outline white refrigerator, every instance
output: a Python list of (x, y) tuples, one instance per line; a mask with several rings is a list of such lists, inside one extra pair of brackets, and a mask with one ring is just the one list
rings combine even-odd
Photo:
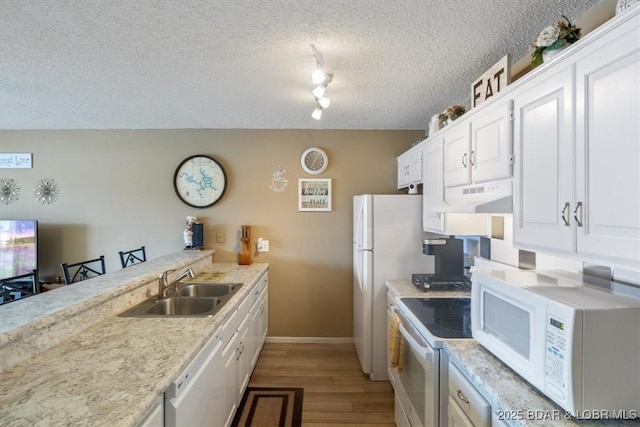
[(433, 273), (433, 258), (422, 254), (422, 195), (356, 195), (353, 200), (354, 232), (353, 245), (353, 327), (354, 341), (363, 372), (369, 375), (372, 380), (388, 380), (387, 365), (386, 287), (385, 280), (411, 280), (411, 273)]

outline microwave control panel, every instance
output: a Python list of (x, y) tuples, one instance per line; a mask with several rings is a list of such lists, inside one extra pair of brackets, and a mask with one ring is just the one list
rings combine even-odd
[(553, 392), (563, 399), (565, 398), (566, 382), (566, 374), (568, 367), (567, 342), (566, 331), (567, 327), (566, 323), (553, 317), (549, 316), (547, 319), (546, 330), (546, 339), (545, 376), (546, 378), (545, 383), (553, 386)]

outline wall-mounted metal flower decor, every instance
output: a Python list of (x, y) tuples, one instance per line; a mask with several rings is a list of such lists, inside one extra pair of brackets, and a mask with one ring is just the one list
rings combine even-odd
[(58, 186), (56, 182), (52, 179), (47, 179), (45, 178), (36, 183), (34, 190), (34, 195), (37, 201), (43, 204), (49, 205), (53, 203), (57, 200), (59, 193)]
[(14, 179), (0, 179), (0, 203), (7, 205), (11, 204), (19, 199), (20, 191), (20, 187)]

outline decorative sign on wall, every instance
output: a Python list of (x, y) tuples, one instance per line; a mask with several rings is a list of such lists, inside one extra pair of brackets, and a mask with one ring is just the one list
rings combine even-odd
[(280, 164), (278, 168), (274, 173), (273, 171), (273, 176), (271, 184), (269, 187), (272, 191), (277, 192), (282, 192), (286, 190), (288, 186), (289, 182), (285, 177), (287, 170)]
[(0, 168), (32, 168), (32, 153), (0, 153)]
[(331, 198), (331, 179), (298, 179), (298, 211), (332, 211)]
[(506, 55), (490, 68), (471, 85), (471, 106), (473, 108), (479, 105), (483, 102), (498, 94), (500, 91), (505, 89), (511, 82), (510, 55)]

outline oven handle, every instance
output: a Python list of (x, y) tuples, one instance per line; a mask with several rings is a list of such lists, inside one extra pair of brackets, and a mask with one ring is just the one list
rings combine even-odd
[(403, 323), (399, 327), (400, 332), (409, 345), (418, 353), (421, 358), (427, 361), (431, 359), (432, 351), (428, 343), (427, 343), (421, 338), (418, 335), (415, 331), (411, 326), (407, 325), (411, 330), (407, 329)]
[(399, 330), (403, 337), (409, 344), (414, 349), (426, 360), (430, 360), (434, 350), (431, 347), (417, 331), (415, 328), (405, 316), (403, 312), (396, 306), (390, 306), (392, 312), (396, 314), (400, 321)]

